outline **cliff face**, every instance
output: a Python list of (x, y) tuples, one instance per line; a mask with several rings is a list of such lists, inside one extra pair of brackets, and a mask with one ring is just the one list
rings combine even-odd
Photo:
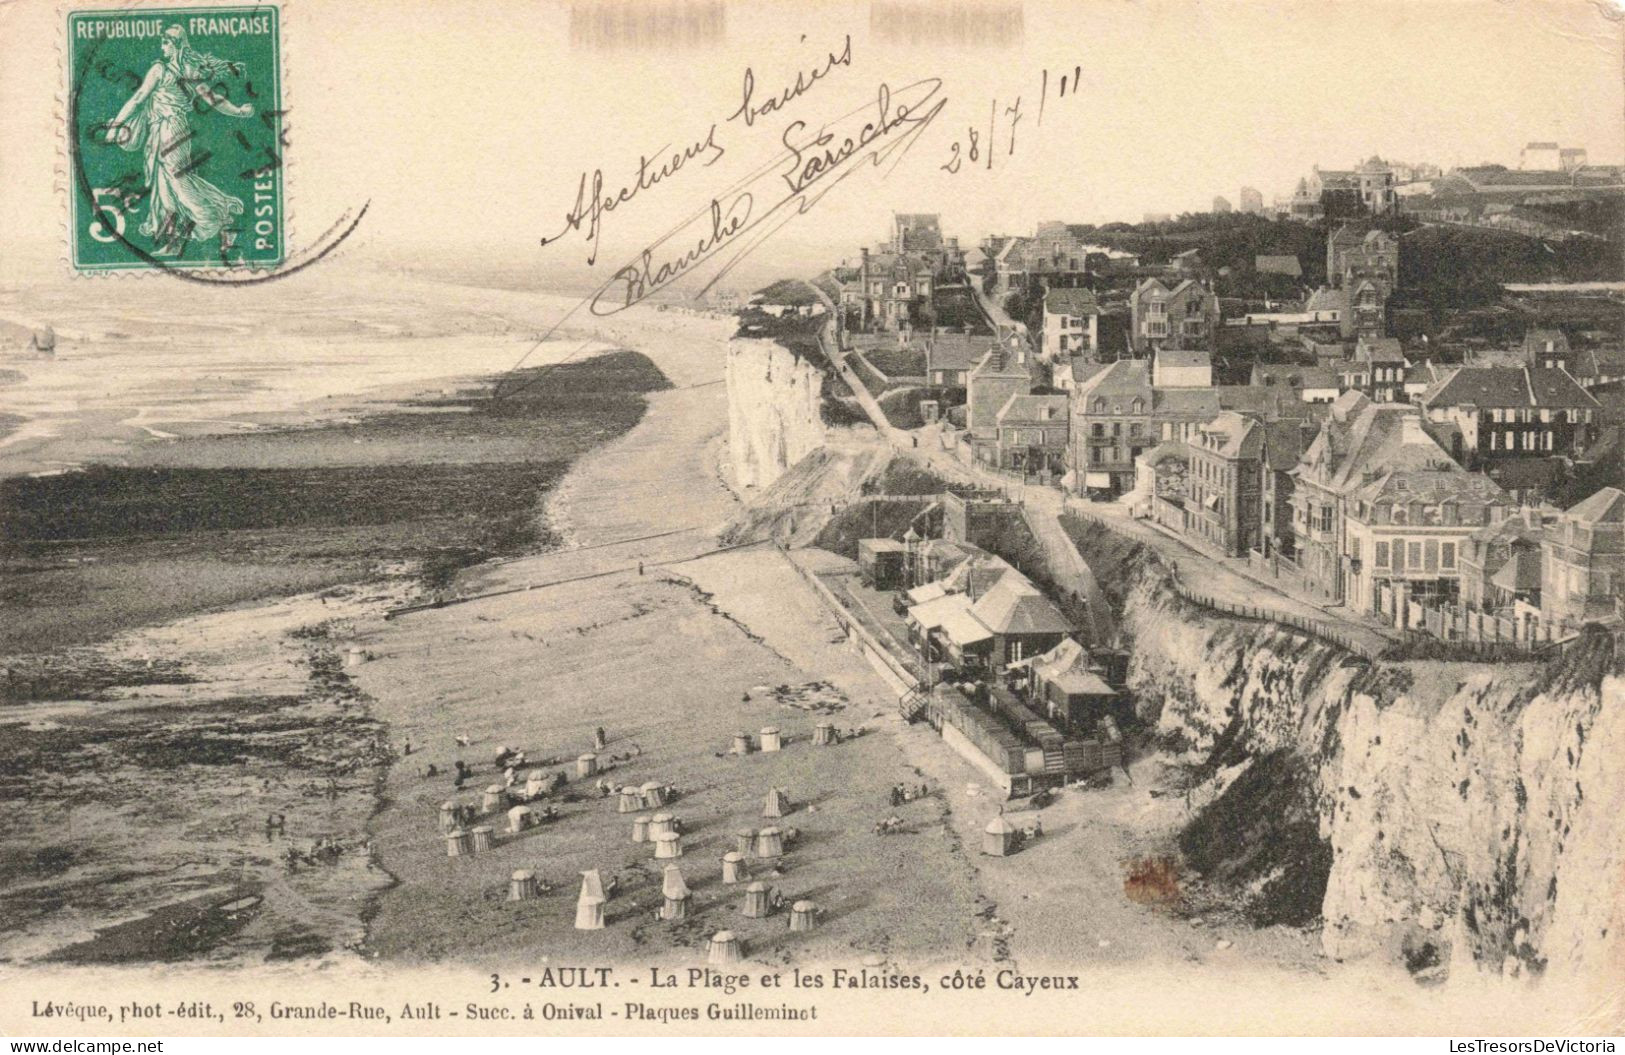
[(1132, 572), (1123, 615), (1132, 650), (1130, 682), (1168, 755), (1197, 783), (1194, 814), (1181, 842), (1188, 864), (1231, 887), (1246, 913), (1258, 922), (1308, 923), (1319, 914), (1325, 953), (1339, 959), (1379, 956), (1396, 958), (1421, 975), (1477, 967), (1494, 973), (1561, 974), (1620, 970), (1625, 954), (1625, 687), (1607, 640), (1578, 647), (1557, 664), (1370, 663), (1320, 640), (1272, 626), (1223, 617), (1182, 602), (1142, 560)]
[(766, 487), (778, 479), (787, 469), (824, 444), (825, 430), (820, 415), (822, 376), (817, 368), (781, 345), (767, 340), (735, 339), (728, 346), (725, 374), (729, 400), (729, 452), (735, 479), (742, 487)]

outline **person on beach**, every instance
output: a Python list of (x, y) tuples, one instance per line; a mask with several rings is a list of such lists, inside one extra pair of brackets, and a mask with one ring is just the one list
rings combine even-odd
[(198, 169), (207, 156), (194, 160), (192, 118), (214, 111), (242, 120), (256, 115), (252, 103), (233, 104), (218, 93), (224, 76), (242, 76), (244, 66), (195, 51), (181, 24), (165, 27), (160, 44), (161, 53), (138, 87), (106, 127), (103, 140), (126, 151), (143, 153), (148, 209), (139, 231), (154, 240), (156, 256), (178, 256), (188, 241), (219, 238), (222, 255), (232, 248), (235, 234), (230, 225), (244, 210), (243, 200), (227, 194), (202, 177)]

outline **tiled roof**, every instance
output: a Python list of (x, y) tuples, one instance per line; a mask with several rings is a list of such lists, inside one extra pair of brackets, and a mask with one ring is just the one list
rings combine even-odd
[(1446, 501), (1486, 503), (1511, 501), (1502, 489), (1486, 476), (1456, 468), (1446, 469), (1402, 469), (1387, 472), (1355, 492), (1361, 498), (1369, 502), (1392, 501), (1404, 503), (1419, 501), (1435, 504)]
[(1216, 438), (1217, 444), (1215, 450), (1220, 456), (1231, 459), (1256, 458), (1261, 453), (1263, 442), (1263, 431), (1256, 420), (1229, 410), (1218, 415), (1201, 429), (1206, 436)]
[(1072, 357), (1069, 362), (1071, 376), (1075, 384), (1086, 381), (1108, 367), (1111, 364), (1105, 364), (1081, 357)]
[(1356, 358), (1373, 363), (1382, 362), (1403, 362), (1405, 358), (1401, 344), (1397, 338), (1381, 337), (1383, 338), (1361, 338), (1356, 344)]
[(1625, 493), (1616, 487), (1606, 487), (1572, 507), (1563, 514), (1565, 519), (1586, 523), (1615, 523), (1625, 521)]
[(952, 613), (956, 611), (964, 612), (969, 610), (971, 602), (963, 593), (950, 593), (914, 606), (907, 610), (908, 616), (926, 630), (930, 630), (942, 625), (944, 620)]
[(1596, 399), (1579, 386), (1577, 382), (1564, 370), (1553, 368), (1531, 368), (1526, 369), (1535, 407), (1597, 409), (1599, 405)]
[(967, 371), (984, 357), (995, 342), (991, 337), (960, 334), (934, 334), (926, 339), (929, 369)]
[[(1016, 394), (1010, 397), (995, 416), (1000, 425), (1009, 422), (1039, 422), (1044, 421), (1064, 424), (1067, 420), (1069, 397), (1063, 394), (1046, 395)], [(1052, 416), (1044, 419), (1042, 412), (1047, 406)]]
[(1472, 533), (1471, 538), (1476, 542), (1493, 545), (1504, 543), (1528, 542), (1538, 544), (1543, 534), (1543, 524), (1537, 517), (1533, 523), (1526, 520), (1520, 515), (1513, 515), (1494, 523), (1480, 528)]
[(1294, 421), (1280, 420), (1265, 423), (1264, 430), (1263, 460), (1268, 467), (1277, 471), (1287, 471), (1297, 464), (1310, 437), (1300, 423)]
[[(1345, 392), (1333, 405), (1333, 412), (1309, 446), (1296, 472), (1302, 478), (1335, 491), (1350, 490), (1366, 478), (1367, 472), (1424, 469), (1453, 464), (1446, 452), (1423, 430), (1416, 408), (1405, 404), (1376, 403), (1357, 391)], [(1409, 428), (1404, 420), (1412, 418)]]
[(1175, 416), (1193, 419), (1208, 420), (1221, 410), (1218, 392), (1211, 388), (1186, 388), (1182, 389), (1156, 389), (1153, 396), (1153, 408), (1159, 414), (1171, 417)]
[(1563, 370), (1522, 367), (1460, 367), (1435, 382), (1422, 397), (1422, 406), (1523, 407), (1597, 409), (1597, 400), (1586, 392)]
[(1255, 270), (1261, 273), (1282, 275), (1293, 278), (1301, 277), (1302, 271), (1300, 261), (1296, 256), (1290, 255), (1261, 254), (1255, 257)]
[(1563, 461), (1556, 457), (1512, 458), (1488, 469), (1489, 474), (1499, 485), (1508, 490), (1544, 489), (1563, 477), (1564, 471)]
[(973, 611), (965, 609), (953, 609), (944, 613), (939, 628), (953, 643), (962, 647), (989, 639), (992, 635), (987, 627), (974, 615)]
[(1288, 387), (1270, 387), (1247, 385), (1217, 386), (1209, 391), (1215, 393), (1218, 409), (1248, 412), (1268, 418), (1281, 418), (1304, 419), (1312, 414), (1312, 405), (1304, 402), (1297, 391)]
[(1283, 386), (1295, 389), (1321, 389), (1338, 387), (1338, 370), (1328, 366), (1306, 366), (1286, 364), (1256, 364), (1252, 369), (1251, 380), (1252, 386)]
[(1148, 364), (1142, 360), (1119, 360), (1085, 381), (1079, 390), (1080, 397), (1089, 398), (1096, 396), (1130, 398), (1136, 395), (1149, 396), (1150, 391)]
[(1065, 617), (1030, 581), (1018, 573), (1007, 573), (997, 584), (974, 603), (971, 611), (984, 626), (998, 634), (1048, 633), (1067, 633), (1073, 629)]
[(1520, 550), (1513, 553), (1506, 563), (1491, 577), (1491, 583), (1496, 587), (1516, 593), (1521, 593), (1538, 589), (1542, 586), (1541, 558), (1539, 554), (1528, 550)]
[(1099, 314), (1101, 309), (1097, 299), (1091, 290), (1076, 288), (1050, 290), (1044, 297), (1044, 310), (1048, 313), (1078, 316)]
[(1171, 459), (1183, 462), (1188, 461), (1189, 453), (1187, 445), (1181, 441), (1175, 440), (1164, 440), (1148, 451), (1143, 452), (1138, 460), (1142, 460), (1148, 465), (1155, 466)]
[(1305, 311), (1309, 313), (1331, 311), (1346, 311), (1348, 307), (1348, 299), (1345, 291), (1322, 286), (1313, 292), (1305, 306)]
[(1207, 351), (1167, 348), (1162, 348), (1155, 353), (1158, 366), (1179, 368), (1196, 367), (1212, 367), (1211, 355)]

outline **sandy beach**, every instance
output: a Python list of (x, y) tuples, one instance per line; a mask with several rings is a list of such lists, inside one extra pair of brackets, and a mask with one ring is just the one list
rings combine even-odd
[[(178, 707), (261, 683), (278, 694), (353, 770), (329, 787), (331, 759), (257, 785), (229, 766), (187, 781), (198, 814), (220, 818), (206, 861), (178, 871), (188, 885), (144, 885), (80, 909), (71, 935), (50, 898), (89, 886), (110, 864), (69, 858), (31, 876), (42, 903), (4, 954), (20, 960), (62, 949), (117, 922), (143, 929), (180, 912), (178, 957), (348, 957), (416, 964), (463, 960), (518, 962), (578, 953), (599, 962), (694, 963), (713, 931), (733, 929), (756, 962), (989, 962), (1200, 963), (1210, 958), (1300, 972), (1315, 961), (1312, 936), (1291, 928), (1252, 929), (1219, 913), (1195, 925), (1174, 906), (1126, 898), (1123, 879), (1134, 860), (1169, 850), (1183, 811), (1147, 795), (1153, 769), (1102, 792), (1068, 791), (1044, 817), (1051, 836), (1016, 859), (979, 856), (979, 830), (999, 809), (998, 796), (930, 730), (901, 723), (894, 692), (843, 639), (835, 620), (783, 553), (761, 538), (738, 536), (742, 499), (730, 486), (726, 454), (727, 390), (720, 382), (730, 320), (647, 307), (623, 314), (592, 335), (595, 347), (627, 347), (645, 354), (672, 387), (645, 393), (647, 410), (630, 430), (576, 459), (548, 494), (543, 519), (552, 550), (480, 563), (461, 572), (441, 596), (465, 600), (384, 618), (390, 609), (424, 598), (410, 579), (333, 589), (217, 611), (122, 635), (97, 650), (138, 670), (152, 654), (173, 662), (175, 684), (152, 686), (127, 677), (98, 694), (117, 708)], [(555, 821), (515, 834), (494, 814), (492, 852), (451, 859), (438, 818), (444, 801), (474, 802), (503, 774), (492, 761), (502, 747), (525, 751), (529, 768), (570, 774)], [(663, 865), (591, 779), (575, 781), (573, 766), (603, 727), (608, 782), (673, 784), (685, 835), (680, 867), (693, 896), (686, 921), (656, 921)], [(752, 877), (820, 909), (815, 931), (789, 933), (784, 915), (744, 918), (740, 888), (721, 883), (721, 858), (744, 832), (772, 823), (795, 831), (784, 858), (751, 862)], [(530, 293), (457, 291), (467, 304), (541, 329), (562, 302)], [(592, 869), (616, 886), (603, 932), (572, 927), (580, 872)], [(779, 728), (785, 749), (741, 757), (727, 753), (733, 736)], [(927, 793), (899, 809), (901, 834), (873, 834), (897, 782)], [(284, 854), (329, 838), (340, 848), (333, 862), (286, 868)], [(333, 905), (319, 939), (284, 925), (308, 904)], [(505, 900), (513, 871), (534, 871), (545, 893), (523, 904)], [(812, 726), (824, 720), (857, 734), (833, 747), (812, 746)], [(769, 789), (786, 791), (792, 811), (776, 822), (761, 816)], [(224, 463), (259, 445), (224, 434), (214, 439)], [(287, 830), (268, 834), (260, 826), (266, 812), (285, 813)], [(459, 792), (450, 773), (459, 759), (474, 769)], [(138, 857), (139, 829), (111, 857)], [(27, 715), (45, 733), (56, 719), (41, 709)], [(139, 465), (166, 448), (161, 442), (129, 456)], [(51, 841), (36, 827), (29, 845)], [(93, 815), (69, 809), (74, 825)]]

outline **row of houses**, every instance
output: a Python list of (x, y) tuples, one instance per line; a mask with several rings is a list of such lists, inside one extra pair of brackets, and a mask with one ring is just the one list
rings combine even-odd
[(1524, 508), (1487, 475), (1464, 469), (1429, 431), (1421, 409), (1411, 404), (1378, 402), (1361, 392), (1346, 392), (1334, 401), (1317, 427), (1226, 412), (1197, 428), (1187, 440), (1161, 447), (1141, 460), (1143, 511), (1159, 524), (1227, 557), (1247, 557), (1322, 600), (1391, 619), (1403, 629), (1417, 625), (1418, 608), (1515, 618), (1519, 639), (1572, 631), (1587, 621), (1614, 618), (1625, 569), (1625, 503), (1618, 488), (1607, 488), (1566, 511)]

